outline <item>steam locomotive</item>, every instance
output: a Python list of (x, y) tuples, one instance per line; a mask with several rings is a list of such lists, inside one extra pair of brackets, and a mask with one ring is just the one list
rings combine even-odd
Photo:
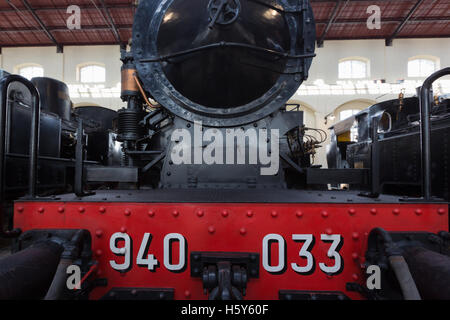
[[(448, 132), (448, 100), (434, 102), (431, 89), (433, 82), (450, 71), (448, 67), (427, 78), (418, 97), (374, 106), (354, 117), (358, 131), (358, 141), (345, 138), (351, 130), (344, 123), (333, 126), (328, 170), (313, 165), (311, 158), (324, 141), (322, 131), (304, 126), (302, 111), (287, 111), (285, 105), (306, 78), (315, 54), (315, 21), (308, 0), (195, 0), (141, 1), (136, 12), (130, 49), (122, 48), (122, 99), (127, 106), (116, 113), (97, 107), (72, 109), (65, 84), (48, 78), (29, 81), (17, 75), (2, 75), (0, 82), (0, 166), (3, 224), (1, 236), (13, 239), (13, 254), (0, 261), (0, 299), (34, 298), (39, 299), (266, 299), (417, 299), (450, 298), (450, 243), (448, 207), (448, 141), (437, 143), (436, 138)], [(379, 268), (381, 283), (370, 289), (365, 282), (374, 266)], [(73, 287), (68, 287), (70, 273), (80, 277)], [(8, 207), (13, 203), (12, 218), (8, 221)], [(329, 188), (346, 184), (347, 190)]]

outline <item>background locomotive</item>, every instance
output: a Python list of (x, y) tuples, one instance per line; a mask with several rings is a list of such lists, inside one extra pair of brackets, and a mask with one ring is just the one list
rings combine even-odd
[[(0, 262), (0, 298), (200, 299), (207, 296), (211, 299), (251, 299), (450, 298), (448, 202), (431, 198), (430, 190), (430, 130), (429, 126), (430, 90), (433, 81), (449, 72), (448, 68), (428, 78), (421, 90), (420, 102), (405, 99), (395, 113), (384, 105), (372, 107), (357, 116), (360, 131), (358, 143), (353, 144), (340, 140), (336, 125), (329, 170), (311, 166), (310, 157), (323, 139), (311, 139), (312, 128), (303, 126), (302, 111), (287, 112), (284, 105), (307, 77), (315, 49), (315, 23), (309, 1), (174, 0), (170, 1), (141, 1), (135, 17), (131, 50), (122, 50), (122, 98), (127, 106), (116, 114), (102, 109), (78, 108), (73, 112), (65, 85), (50, 79), (35, 79), (31, 82), (17, 76), (5, 76), (0, 83), (2, 95), (2, 129), (1, 143), (30, 136), (30, 144), (20, 151), (29, 171), (19, 186), (27, 185), (27, 194), (14, 202), (14, 229), (8, 226), (2, 235), (14, 238), (13, 254)], [(420, 132), (423, 170), (410, 179), (415, 183), (420, 176), (425, 197), (411, 200), (395, 195), (388, 195), (385, 180), (379, 180), (382, 159), (388, 160), (389, 150), (381, 141), (411, 122), (391, 122), (393, 116), (413, 122), (422, 119), (410, 139), (417, 141)], [(207, 164), (195, 161), (195, 154), (210, 147), (204, 140), (215, 142), (233, 132), (232, 147), (220, 145), (211, 153), (217, 161)], [(382, 289), (371, 291), (365, 288), (365, 269), (372, 264), (382, 266)], [(278, 153), (274, 174), (262, 175), (269, 163), (251, 160), (251, 152), (264, 145), (267, 157)], [(81, 290), (66, 289), (67, 267), (79, 266), (83, 274)], [(15, 184), (15, 172), (24, 171), (24, 164), (16, 166), (2, 161), (2, 187), (8, 179)], [(12, 115), (22, 109), (31, 122), (30, 129), (19, 130), (5, 111)], [(6, 187), (2, 188), (3, 206), (19, 195)], [(174, 163), (173, 154), (192, 154), (193, 162)], [(434, 170), (444, 175), (442, 185), (449, 182), (445, 159)], [(408, 194), (401, 177), (393, 183), (403, 187), (396, 194), (416, 196), (418, 189)], [(328, 185), (350, 184), (350, 191), (328, 191)], [(13, 158), (11, 150), (2, 145), (0, 159)], [(444, 101), (435, 107), (446, 116), (448, 103)], [(199, 144), (187, 142), (186, 136), (202, 136)], [(448, 197), (447, 189), (435, 195)], [(61, 181), (45, 171), (50, 169)], [(232, 153), (230, 164), (224, 160)], [(391, 125), (386, 127), (387, 112)], [(46, 127), (46, 118), (54, 120)], [(449, 154), (444, 148), (442, 158)], [(351, 168), (342, 165), (344, 159)]]

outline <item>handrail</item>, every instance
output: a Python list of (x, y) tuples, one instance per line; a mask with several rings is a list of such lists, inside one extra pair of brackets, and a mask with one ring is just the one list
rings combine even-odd
[[(9, 85), (13, 82), (18, 82), (24, 85), (30, 91), (32, 98), (32, 102), (31, 107), (32, 111), (31, 122), (31, 130), (29, 150), (30, 163), (29, 166), (28, 197), (32, 198), (36, 198), (37, 166), (39, 145), (40, 115), (40, 101), (39, 94), (35, 86), (30, 81), (19, 75), (10, 75), (0, 80), (0, 206), (2, 206), (5, 199), (5, 176), (6, 154), (5, 148), (6, 142), (6, 113), (8, 97), (8, 91)], [(1, 224), (0, 235), (9, 236), (9, 232), (3, 233), (2, 221), (0, 220)]]
[(450, 74), (450, 67), (447, 67), (436, 72), (427, 78), (419, 89), (420, 114), (421, 122), (420, 128), (421, 142), (421, 152), (422, 186), (422, 191), (424, 200), (431, 200), (432, 196), (431, 181), (431, 130), (430, 117), (431, 101), (433, 101), (432, 94), (432, 85), (437, 79)]

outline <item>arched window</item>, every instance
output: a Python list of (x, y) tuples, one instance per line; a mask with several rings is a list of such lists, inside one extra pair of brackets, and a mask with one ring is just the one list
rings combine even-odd
[(44, 75), (44, 70), (42, 66), (35, 64), (27, 64), (21, 66), (17, 68), (17, 73), (27, 79), (30, 80), (35, 77), (43, 77)]
[(432, 57), (414, 57), (409, 59), (408, 64), (408, 77), (427, 77), (439, 69), (439, 59)]
[(105, 82), (106, 77), (105, 76), (105, 67), (99, 64), (85, 64), (83, 65), (78, 67), (79, 78), (80, 82), (85, 83), (101, 83)]
[(354, 109), (346, 109), (348, 110), (344, 110), (340, 111), (339, 116), (339, 120), (342, 121), (349, 118), (354, 115), (355, 115), (361, 111), (362, 110)]
[(361, 79), (369, 77), (369, 60), (361, 58), (347, 58), (339, 61), (339, 75), (338, 73), (340, 79)]

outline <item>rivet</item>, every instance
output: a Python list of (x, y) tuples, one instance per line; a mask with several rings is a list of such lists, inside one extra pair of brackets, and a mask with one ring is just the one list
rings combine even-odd
[(42, 207), (39, 207), (38, 210), (39, 213), (42, 213), (46, 210)]
[(131, 214), (131, 210), (127, 208), (126, 210), (125, 208), (124, 215), (126, 216), (130, 216)]
[(64, 207), (58, 207), (58, 212), (60, 213), (64, 213), (65, 210)]
[(376, 215), (377, 213), (377, 209), (376, 208), (372, 208), (370, 211), (370, 212), (372, 215)]
[(325, 230), (326, 234), (331, 235), (332, 233), (332, 229), (328, 228)]
[(208, 232), (211, 234), (212, 234), (216, 231), (215, 230), (214, 226), (209, 226), (208, 228)]
[(323, 218), (327, 218), (329, 216), (328, 212), (324, 211), (322, 211), (321, 214)]
[(204, 211), (202, 210), (198, 210), (197, 213), (198, 218), (199, 217), (203, 217), (204, 215)]
[(150, 217), (154, 217), (155, 215), (155, 211), (151, 210), (148, 211), (148, 216)]
[(352, 216), (356, 214), (356, 210), (352, 208), (348, 210), (348, 213)]
[(78, 211), (81, 213), (85, 212), (85, 208), (83, 207), (79, 207)]
[(97, 230), (96, 231), (96, 236), (100, 238), (103, 234), (103, 231), (99, 229)]
[(416, 209), (415, 212), (416, 215), (419, 216), (423, 214), (421, 213), (423, 213), (421, 209)]
[(359, 256), (358, 253), (354, 252), (352, 254), (352, 258), (353, 260), (357, 260)]
[(102, 207), (99, 208), (99, 212), (101, 213), (105, 213), (106, 212), (106, 208), (102, 206)]
[(190, 298), (191, 296), (191, 294), (189, 290), (186, 290), (184, 293), (184, 294), (186, 298)]
[(245, 228), (241, 228), (240, 230), (240, 234), (243, 235), (244, 235), (248, 232), (247, 231)]
[(297, 217), (299, 218), (303, 217), (303, 212), (301, 211), (297, 211), (296, 214)]
[(359, 238), (359, 233), (357, 232), (353, 232), (352, 235), (353, 240), (358, 240)]
[(174, 217), (178, 217), (179, 215), (179, 211), (178, 210), (174, 210), (172, 213)]
[(395, 215), (399, 215), (400, 214), (400, 210), (396, 208), (396, 209), (393, 210), (393, 214)]
[(21, 206), (17, 208), (18, 212), (22, 213), (24, 211), (24, 207)]
[(122, 233), (126, 233), (127, 232), (127, 228), (123, 226), (123, 227), (120, 228), (120, 232)]
[(357, 281), (359, 278), (359, 277), (355, 272), (352, 276), (353, 280)]
[(447, 211), (443, 208), (439, 208), (441, 209), (438, 209), (438, 214), (440, 215), (444, 215), (446, 212)]
[(97, 272), (96, 272), (98, 276), (101, 276), (102, 275), (102, 271), (101, 270), (97, 270)]
[(222, 216), (224, 217), (228, 217), (229, 214), (227, 210), (223, 210), (222, 212)]
[(101, 251), (103, 250), (98, 249), (97, 251), (96, 249), (96, 254), (97, 256), (101, 256), (103, 252)]
[(332, 279), (333, 278), (332, 275), (328, 274), (326, 275), (327, 279)]
[(249, 218), (253, 217), (254, 214), (253, 213), (251, 210), (248, 210), (246, 214), (248, 218), (249, 216)]
[(278, 212), (276, 211), (272, 211), (271, 214), (271, 216), (275, 218), (276, 217), (278, 216)]

